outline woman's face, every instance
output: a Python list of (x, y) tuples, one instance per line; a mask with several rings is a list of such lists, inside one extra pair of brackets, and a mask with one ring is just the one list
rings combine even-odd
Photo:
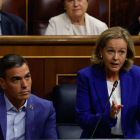
[(102, 51), (101, 49), (100, 52), (103, 57), (103, 59), (105, 66), (105, 72), (110, 73), (119, 73), (120, 70), (124, 63), (126, 59), (127, 53), (127, 45), (125, 41), (123, 40), (125, 39), (120, 38), (118, 39), (112, 39), (109, 41), (108, 42)]
[(64, 0), (64, 7), (67, 13), (71, 19), (74, 18), (80, 18), (84, 16), (85, 16), (85, 14), (87, 10), (88, 5), (88, 1), (86, 0)]

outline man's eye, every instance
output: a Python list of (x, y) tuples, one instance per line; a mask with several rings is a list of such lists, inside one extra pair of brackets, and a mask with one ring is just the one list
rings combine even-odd
[(26, 79), (29, 79), (30, 77), (30, 75), (28, 75), (27, 74)]
[(17, 82), (21, 79), (18, 78), (15, 78), (11, 81), (16, 82)]
[(74, 1), (72, 0), (68, 0), (68, 2)]

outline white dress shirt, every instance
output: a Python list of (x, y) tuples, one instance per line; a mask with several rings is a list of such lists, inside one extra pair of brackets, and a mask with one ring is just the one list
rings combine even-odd
[(19, 113), (18, 111), (12, 104), (4, 94), (5, 104), (6, 102), (7, 116), (7, 125), (6, 140), (24, 140), (25, 138), (25, 119), (26, 113), (27, 99), (23, 106), (19, 109)]

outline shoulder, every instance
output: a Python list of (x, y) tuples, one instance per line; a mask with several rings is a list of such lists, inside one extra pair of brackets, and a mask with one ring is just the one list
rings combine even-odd
[(64, 13), (62, 14), (61, 14), (57, 16), (51, 18), (50, 21), (55, 21), (53, 22), (57, 21), (60, 21), (66, 19), (66, 14)]
[(132, 74), (135, 74), (140, 76), (140, 67), (133, 65), (131, 69), (128, 71)]
[(81, 76), (89, 79), (90, 79), (94, 77), (94, 75), (96, 75), (98, 70), (92, 65), (92, 66), (87, 67), (79, 71), (78, 70), (77, 77)]
[(65, 13), (64, 13), (62, 14), (61, 14), (57, 16), (53, 17), (49, 20), (49, 24), (45, 32), (45, 35), (64, 35), (63, 31), (65, 31), (65, 27), (64, 29), (66, 23), (68, 22), (68, 19)]
[(77, 72), (80, 73), (78, 72), (82, 73), (91, 72), (93, 68), (93, 66), (88, 66), (90, 67), (87, 67)]
[(95, 26), (102, 27), (103, 26), (107, 26), (105, 23), (93, 17), (86, 13), (86, 18), (91, 21), (94, 25)]
[(86, 26), (89, 31), (90, 29), (89, 33), (90, 31), (90, 35), (99, 35), (104, 31), (108, 29), (107, 25), (103, 22), (91, 16), (86, 13), (85, 18), (86, 22)]
[(136, 81), (140, 80), (140, 67), (133, 65), (131, 69), (125, 73), (127, 74), (126, 75), (130, 76), (132, 79), (136, 79)]
[(20, 22), (24, 22), (24, 20), (17, 16), (10, 13), (4, 12), (3, 11), (0, 13), (4, 16), (6, 16), (4, 17), (13, 22), (18, 22), (16, 23)]
[(90, 80), (99, 79), (97, 78), (104, 80), (106, 79), (105, 72), (104, 73), (104, 68), (102, 67), (97, 67), (93, 65), (88, 67), (87, 67), (81, 70), (77, 73), (77, 79), (80, 78), (80, 79), (83, 78), (87, 80), (87, 79)]
[(53, 108), (53, 106), (52, 101), (49, 101), (45, 99), (40, 98), (32, 94), (31, 93), (29, 98), (32, 100), (32, 101), (35, 107), (41, 109), (46, 109), (46, 107), (48, 111), (50, 109)]

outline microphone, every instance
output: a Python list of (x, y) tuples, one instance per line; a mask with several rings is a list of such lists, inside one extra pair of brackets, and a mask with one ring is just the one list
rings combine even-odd
[(115, 81), (113, 85), (112, 91), (114, 91), (118, 84), (118, 81)]
[(91, 137), (92, 138), (98, 126), (104, 112), (111, 97), (113, 92), (117, 86), (118, 85), (118, 81), (115, 81), (113, 85), (113, 87), (110, 95), (104, 108), (100, 117), (98, 121), (92, 134)]

